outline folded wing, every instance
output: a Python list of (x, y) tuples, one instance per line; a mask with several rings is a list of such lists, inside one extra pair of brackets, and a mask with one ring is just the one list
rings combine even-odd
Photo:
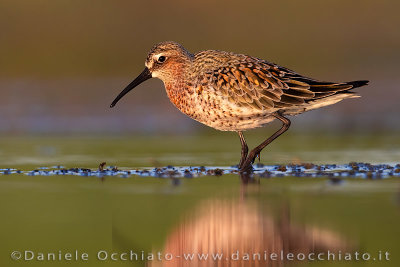
[(341, 83), (327, 82), (320, 81), (303, 76), (290, 70), (257, 58), (245, 57), (247, 58), (238, 64), (223, 67), (215, 71), (212, 75), (212, 79), (213, 87), (227, 97), (232, 102), (240, 106), (248, 106), (260, 110), (277, 109), (286, 108), (303, 105), (315, 100), (342, 93), (350, 93), (348, 90), (368, 84), (368, 81), (357, 81)]

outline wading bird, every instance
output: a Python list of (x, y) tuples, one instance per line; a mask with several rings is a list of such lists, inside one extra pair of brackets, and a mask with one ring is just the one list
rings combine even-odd
[[(350, 90), (365, 85), (369, 82), (365, 80), (339, 83), (333, 82), (326, 82), (303, 76), (293, 71), (262, 59), (246, 55), (214, 50), (202, 51), (192, 55), (181, 45), (175, 42), (168, 41), (155, 45), (148, 54), (143, 72), (135, 79), (115, 98), (110, 107), (114, 107), (119, 100), (126, 94), (141, 83), (153, 77), (161, 79), (165, 86), (168, 97), (179, 110), (193, 119), (218, 130), (225, 131), (236, 131), (239, 136), (242, 148), (240, 161), (238, 167), (241, 172), (250, 172), (255, 159), (265, 147), (289, 128), (291, 121), (285, 116), (296, 115), (311, 110), (334, 104), (346, 98), (358, 97)], [(243, 131), (263, 126), (276, 119), (282, 122), (282, 127), (267, 139), (248, 153), (248, 147), (244, 138)]]

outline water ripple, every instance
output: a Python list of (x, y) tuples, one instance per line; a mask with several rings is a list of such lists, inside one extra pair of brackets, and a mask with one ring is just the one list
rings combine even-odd
[[(238, 174), (237, 166), (226, 167), (216, 166), (199, 166), (195, 167), (175, 166), (169, 166), (158, 168), (143, 167), (143, 168), (130, 169), (126, 168), (120, 169), (114, 166), (103, 168), (103, 163), (99, 169), (77, 168), (66, 168), (62, 166), (40, 167), (34, 170), (24, 171), (10, 168), (6, 169), (0, 169), (0, 174), (4, 175), (17, 174), (32, 176), (46, 176), (69, 175), (88, 177), (97, 177), (114, 176), (123, 178), (127, 178), (135, 176), (146, 177), (169, 178), (192, 178), (206, 176), (220, 176), (226, 174)], [(254, 165), (254, 175), (262, 178), (279, 177), (306, 177), (317, 178), (319, 177), (336, 179), (345, 178), (353, 178), (376, 179), (395, 177), (400, 177), (400, 164), (391, 163), (387, 164), (376, 164), (351, 162), (347, 164), (324, 164), (318, 165), (310, 163), (281, 165), (268, 165), (258, 164)]]

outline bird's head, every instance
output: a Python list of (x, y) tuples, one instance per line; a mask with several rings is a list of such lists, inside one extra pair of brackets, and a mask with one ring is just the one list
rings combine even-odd
[(177, 43), (172, 41), (168, 41), (157, 44), (153, 47), (148, 54), (147, 58), (145, 62), (145, 68), (140, 75), (129, 84), (115, 99), (109, 107), (114, 107), (119, 100), (126, 94), (134, 88), (143, 82), (153, 77), (161, 79), (164, 83), (167, 82), (173, 81), (176, 77), (180, 75), (185, 65), (190, 64), (194, 56), (187, 51), (184, 47)]

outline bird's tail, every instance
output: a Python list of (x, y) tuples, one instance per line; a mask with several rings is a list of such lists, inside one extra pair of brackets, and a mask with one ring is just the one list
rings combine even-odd
[[(352, 98), (359, 97), (356, 93), (351, 91), (352, 89), (367, 85), (369, 81), (365, 80), (355, 81), (340, 83), (323, 82), (319, 81), (312, 80), (307, 82), (310, 86), (310, 90), (314, 93), (314, 97), (310, 99), (306, 100), (306, 104), (304, 107), (304, 111), (307, 111), (315, 109), (334, 104), (344, 99), (348, 98)], [(298, 109), (294, 109), (292, 110), (288, 109), (285, 114), (292, 115), (299, 114)]]
[(349, 93), (354, 93), (349, 90), (363, 86), (367, 85), (369, 81), (365, 80), (354, 81), (341, 83), (324, 82), (322, 81), (310, 80), (306, 82), (311, 86), (309, 90), (313, 92), (315, 95), (311, 101), (317, 99), (328, 97), (336, 94)]

